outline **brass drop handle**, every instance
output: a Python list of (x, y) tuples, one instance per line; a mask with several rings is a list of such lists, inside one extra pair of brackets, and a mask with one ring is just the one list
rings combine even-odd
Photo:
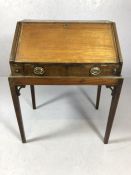
[(98, 67), (92, 67), (90, 70), (91, 75), (97, 76), (98, 75), (101, 73), (101, 69)]
[(33, 72), (34, 72), (35, 75), (44, 75), (45, 71), (43, 67), (35, 67)]

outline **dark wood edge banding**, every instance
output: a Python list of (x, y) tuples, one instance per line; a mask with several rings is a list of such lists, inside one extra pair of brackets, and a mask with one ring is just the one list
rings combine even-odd
[(112, 27), (113, 25), (113, 30), (115, 33), (114, 34), (114, 38), (117, 46), (117, 50), (119, 57), (120, 62), (122, 65), (123, 61), (122, 56), (120, 45), (120, 43), (118, 37), (118, 35), (116, 27), (116, 23), (114, 21), (113, 23)]
[(99, 62), (92, 63), (94, 62), (90, 63), (86, 63), (85, 61), (85, 63), (81, 62), (76, 62), (78, 63), (74, 62), (69, 63), (71, 62), (63, 62), (65, 63), (57, 62), (52, 62), (54, 61), (50, 62), (46, 61), (48, 62), (41, 61), (43, 62), (38, 61), (40, 62), (36, 61), (37, 62), (32, 61), (34, 62), (26, 61), (15, 61), (16, 64), (22, 63), (23, 64), (52, 64), (59, 65), (57, 64), (62, 65), (81, 65), (79, 64), (84, 65), (119, 65), (119, 62), (113, 63), (115, 62), (105, 62), (104, 63), (102, 62), (103, 63)]
[(21, 22), (17, 22), (16, 29), (15, 28), (15, 33), (12, 46), (11, 51), (10, 58), (10, 62), (15, 61), (16, 53), (17, 50), (19, 37), (21, 29)]
[(120, 77), (88, 77), (56, 77), (43, 77), (45, 78), (34, 76), (36, 77), (28, 76), (10, 76), (9, 79), (10, 82), (11, 80), (13, 84), (18, 85), (108, 85), (113, 86), (118, 85), (120, 80), (124, 78)]
[(22, 20), (18, 22), (27, 23), (35, 23), (33, 22), (38, 23), (44, 23), (42, 22), (47, 23), (113, 23), (113, 21), (107, 20), (42, 20), (28, 19), (24, 19), (26, 20)]

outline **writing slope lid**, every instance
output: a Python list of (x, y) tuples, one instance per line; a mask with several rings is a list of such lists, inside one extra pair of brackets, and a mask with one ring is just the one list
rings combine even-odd
[(17, 32), (15, 42), (17, 42), (17, 46), (15, 47), (15, 51), (14, 56), (15, 62), (33, 62), (54, 63), (119, 63), (119, 56), (116, 39), (116, 32), (113, 27), (114, 23), (106, 22), (108, 23), (90, 22), (33, 22), (19, 22), (17, 26)]

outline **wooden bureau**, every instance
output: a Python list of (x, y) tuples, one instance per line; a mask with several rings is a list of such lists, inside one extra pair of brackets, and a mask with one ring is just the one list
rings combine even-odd
[(36, 108), (35, 99), (34, 85), (43, 85), (47, 84), (52, 85), (58, 84), (59, 85), (65, 84), (63, 85), (98, 85), (96, 107), (98, 110), (101, 88), (101, 86), (104, 85), (112, 90), (112, 99), (109, 116), (104, 139), (104, 143), (108, 143), (108, 141), (113, 121), (122, 85), (123, 79), (121, 76), (122, 64), (122, 59), (115, 23), (108, 21), (29, 21), (25, 20), (17, 23), (13, 44), (10, 59), (11, 74), (9, 78), (9, 82), (11, 90), (12, 97), (20, 131), (23, 142), (26, 142), (22, 118), (21, 114), (19, 101), (20, 89), (26, 85), (30, 85), (31, 89), (31, 93), (33, 106), (34, 110)]

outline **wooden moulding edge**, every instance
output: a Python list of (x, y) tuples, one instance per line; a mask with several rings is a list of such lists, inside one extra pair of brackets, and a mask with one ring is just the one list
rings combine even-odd
[(123, 78), (121, 77), (115, 77), (117, 76), (111, 77), (41, 77), (33, 76), (35, 77), (29, 76), (9, 76), (9, 81), (16, 85), (108, 85), (113, 86), (118, 85), (121, 80), (123, 80)]
[(15, 61), (16, 55), (18, 44), (20, 34), (22, 23), (21, 22), (17, 22), (17, 23), (14, 36), (13, 42), (11, 50), (10, 59), (10, 63)]

